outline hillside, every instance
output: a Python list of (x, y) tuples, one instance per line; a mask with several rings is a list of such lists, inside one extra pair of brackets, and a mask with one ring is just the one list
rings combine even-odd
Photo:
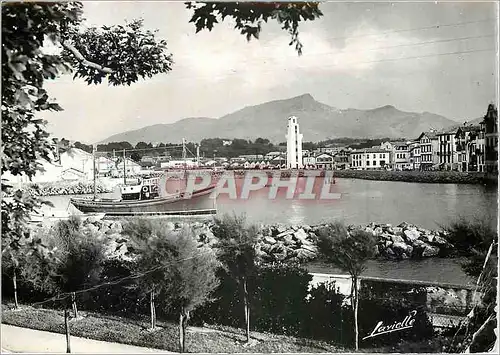
[(260, 137), (269, 139), (275, 142), (281, 142), (285, 141), (287, 118), (292, 115), (297, 115), (305, 141), (317, 141), (339, 137), (376, 138), (385, 137), (402, 138), (416, 138), (421, 132), (434, 128), (440, 130), (457, 124), (456, 122), (439, 115), (426, 112), (421, 113), (405, 112), (389, 105), (369, 110), (351, 109), (338, 109), (316, 101), (309, 93), (293, 98), (268, 102), (254, 106), (250, 106), (216, 119), (203, 117), (183, 119), (171, 124), (160, 124), (147, 127), (114, 135), (99, 143), (106, 143), (116, 141), (127, 141), (134, 145), (140, 141), (149, 142), (179, 142), (183, 137), (190, 141), (199, 141), (204, 138), (233, 138), (254, 139)]

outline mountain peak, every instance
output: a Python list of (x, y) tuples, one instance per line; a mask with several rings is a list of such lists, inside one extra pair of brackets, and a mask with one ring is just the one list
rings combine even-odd
[(294, 97), (290, 98), (290, 100), (310, 101), (315, 101), (314, 97), (310, 94), (308, 93), (307, 93)]
[(386, 106), (382, 106), (374, 109), (375, 110), (396, 110), (396, 108), (392, 105), (384, 105)]

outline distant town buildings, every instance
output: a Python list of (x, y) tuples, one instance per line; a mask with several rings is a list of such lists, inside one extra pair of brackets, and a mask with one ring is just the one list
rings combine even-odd
[(352, 151), (350, 157), (351, 157), (350, 162), (351, 168), (359, 170), (364, 170), (385, 169), (390, 163), (390, 159), (391, 151), (386, 149), (378, 148), (368, 148)]
[(303, 164), (302, 143), (303, 136), (300, 132), (298, 121), (297, 117), (292, 116), (288, 118), (288, 131), (286, 135), (287, 143), (287, 159), (286, 163), (288, 169), (298, 169), (303, 168)]
[(498, 173), (498, 112), (496, 107), (492, 104), (488, 105), (488, 109), (483, 121), (481, 123), (481, 127), (484, 133), (484, 159), (485, 171), (489, 173)]
[(437, 153), (439, 149), (439, 142), (438, 137), (436, 131), (429, 132), (422, 132), (420, 136), (416, 139), (420, 147), (420, 163), (419, 170), (428, 170), (437, 169), (439, 164), (439, 159)]

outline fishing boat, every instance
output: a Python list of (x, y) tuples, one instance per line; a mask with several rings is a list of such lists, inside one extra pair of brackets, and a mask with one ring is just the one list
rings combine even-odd
[[(125, 169), (124, 163), (124, 184), (119, 187), (120, 197), (115, 199), (105, 198), (97, 198), (95, 191), (95, 176), (94, 179), (94, 194), (93, 198), (71, 198), (70, 203), (80, 211), (84, 213), (103, 213), (107, 216), (157, 216), (161, 215), (184, 216), (211, 215), (216, 214), (217, 211), (214, 193), (216, 186), (212, 185), (207, 187), (196, 189), (190, 193), (178, 188), (174, 193), (168, 194), (166, 186), (166, 180), (162, 178), (139, 179), (137, 184), (132, 185), (126, 184)], [(185, 185), (187, 182), (187, 175), (179, 180)], [(183, 154), (185, 157), (185, 143), (183, 139)]]
[(206, 188), (195, 190), (189, 195), (185, 192), (181, 192), (168, 196), (159, 196), (158, 193), (153, 192), (156, 186), (142, 183), (134, 186), (121, 186), (121, 199), (115, 199), (71, 198), (70, 201), (79, 211), (86, 213), (105, 213), (106, 216), (127, 216), (182, 215), (198, 215), (215, 214), (216, 210), (213, 195), (216, 186), (210, 186)]

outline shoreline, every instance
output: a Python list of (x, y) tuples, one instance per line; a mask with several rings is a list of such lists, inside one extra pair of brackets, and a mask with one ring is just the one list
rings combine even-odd
[(336, 178), (346, 178), (366, 180), (403, 182), (420, 183), (449, 184), (470, 184), (493, 185), (498, 184), (498, 176), (488, 175), (486, 173), (474, 172), (440, 171), (395, 171), (373, 170), (334, 170), (332, 175)]
[[(375, 181), (387, 181), (417, 183), (445, 184), (494, 185), (498, 185), (498, 176), (475, 172), (432, 171), (394, 171), (372, 170), (328, 170), (326, 174), (333, 174), (333, 178), (368, 180)], [(29, 191), (35, 195), (40, 196), (86, 195), (93, 193), (93, 181), (79, 181), (75, 182), (61, 181), (57, 182), (43, 183), (35, 183), (26, 186), (22, 189)], [(122, 179), (108, 179), (104, 181), (100, 180), (97, 184), (97, 193), (112, 193), (115, 187), (121, 183)], [(209, 172), (214, 177), (218, 177), (225, 173), (233, 173), (235, 178), (242, 178), (245, 173), (251, 173), (253, 170), (226, 170), (228, 171)], [(282, 170), (281, 175), (285, 178), (289, 177), (293, 171)], [(298, 170), (299, 176), (307, 176), (308, 170)], [(278, 171), (268, 170), (255, 170), (256, 171), (275, 174)]]

